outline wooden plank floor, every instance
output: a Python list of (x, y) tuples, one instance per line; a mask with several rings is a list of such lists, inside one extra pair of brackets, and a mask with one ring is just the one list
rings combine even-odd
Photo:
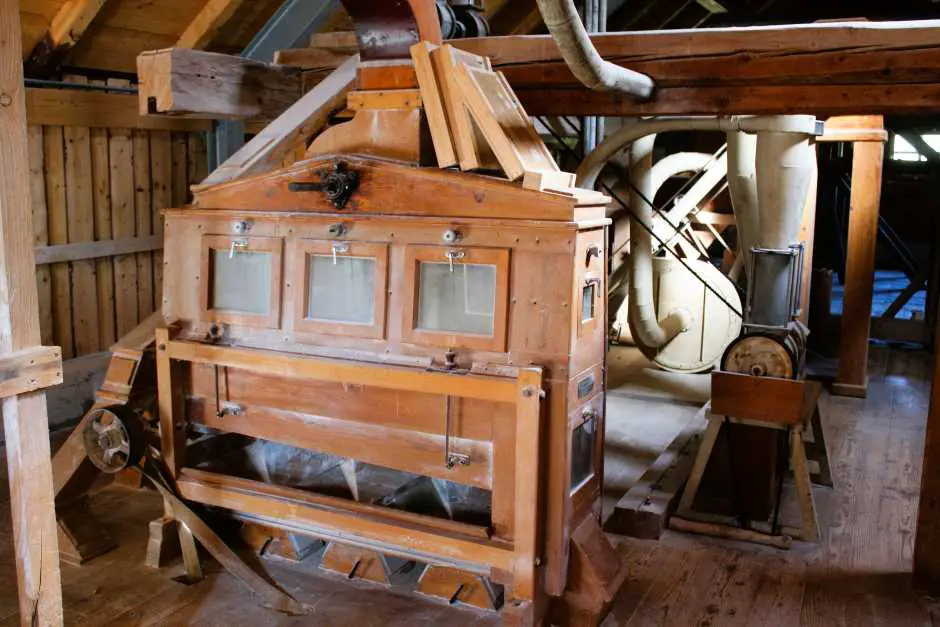
[[(909, 580), (928, 388), (926, 376), (929, 359), (924, 354), (892, 350), (873, 350), (870, 395), (868, 400), (825, 398), (824, 404), (836, 489), (816, 492), (823, 540), (816, 545), (798, 544), (791, 552), (668, 532), (660, 542), (618, 538), (615, 544), (632, 571), (604, 626), (699, 626), (802, 625), (823, 627), (869, 625), (899, 626), (940, 624), (940, 614), (931, 615), (930, 607), (909, 589)], [(272, 575), (289, 591), (313, 608), (310, 616), (288, 618), (267, 611), (231, 577), (208, 564), (209, 578), (196, 586), (186, 586), (170, 579), (177, 571), (152, 572), (143, 566), (147, 521), (161, 514), (161, 505), (152, 495), (110, 488), (95, 495), (92, 504), (111, 533), (120, 541), (120, 549), (81, 568), (62, 566), (67, 625), (344, 626), (497, 625), (495, 617), (320, 574), (307, 567), (268, 563)], [(0, 625), (18, 625), (9, 513), (4, 507), (0, 521)]]

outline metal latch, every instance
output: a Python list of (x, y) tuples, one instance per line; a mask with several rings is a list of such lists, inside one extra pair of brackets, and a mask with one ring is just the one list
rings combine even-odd
[(454, 262), (464, 258), (465, 254), (463, 250), (453, 249), (446, 252), (446, 258), (448, 259), (450, 272), (454, 272)]
[(248, 239), (234, 239), (231, 241), (231, 245), (229, 253), (229, 259), (233, 259), (236, 253), (240, 249), (247, 249), (249, 245)]
[(336, 265), (337, 263), (337, 254), (344, 254), (349, 252), (350, 246), (348, 242), (333, 242), (331, 246), (333, 264)]

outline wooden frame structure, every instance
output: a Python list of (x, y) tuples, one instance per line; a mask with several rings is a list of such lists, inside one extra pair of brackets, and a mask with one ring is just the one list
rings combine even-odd
[[(606, 225), (602, 196), (530, 191), (504, 181), (451, 172), (410, 168), (391, 162), (349, 155), (340, 170), (354, 170), (362, 182), (341, 214), (321, 194), (295, 190), (297, 183), (336, 169), (337, 157), (320, 157), (268, 175), (197, 189), (194, 206), (166, 211), (167, 257), (164, 317), (154, 320), (162, 459), (182, 497), (233, 510), (240, 520), (282, 533), (314, 536), (335, 545), (327, 562), (337, 569), (361, 559), (384, 564), (382, 555), (422, 561), (457, 589), (478, 590), (469, 598), (493, 608), (492, 584), (505, 586), (504, 618), (527, 625), (548, 613), (564, 622), (602, 617), (625, 575), (597, 524), (603, 461), (605, 328), (604, 290)], [(264, 482), (212, 467), (212, 459), (187, 450), (188, 424), (348, 459), (348, 470), (374, 465), (490, 492), (489, 524), (483, 525), (406, 512), (359, 500), (353, 483), (351, 499)], [(417, 311), (421, 298), (421, 264), (493, 266), (493, 323), (491, 335), (419, 329)], [(309, 254), (373, 258), (373, 325), (324, 324), (307, 319)], [(270, 306), (260, 326), (243, 315), (209, 309), (213, 268), (206, 255), (211, 248), (233, 256), (244, 250), (284, 254), (273, 264)], [(152, 523), (151, 562), (158, 562), (171, 518)], [(203, 261), (196, 271), (183, 261), (197, 250)], [(589, 319), (581, 314), (586, 285), (590, 288)], [(119, 387), (129, 393), (137, 370), (132, 372)], [(198, 577), (198, 566), (190, 558), (187, 569)], [(428, 582), (424, 591), (443, 589)]]
[[(160, 374), (170, 373), (171, 380), (160, 378), (161, 392), (167, 384), (175, 397), (182, 392), (182, 385), (175, 383), (172, 374), (178, 363), (201, 364), (281, 376), (287, 373), (297, 382), (332, 382), (412, 392), (438, 393), (452, 397), (513, 404), (515, 408), (514, 468), (512, 484), (501, 483), (507, 494), (494, 494), (494, 499), (509, 499), (513, 502), (493, 506), (511, 511), (515, 540), (511, 545), (493, 541), (486, 529), (457, 523), (440, 524), (438, 520), (417, 515), (405, 516), (380, 508), (252, 481), (238, 479), (185, 467), (185, 454), (171, 438), (164, 441), (164, 453), (171, 453), (181, 495), (188, 499), (241, 512), (265, 522), (318, 537), (364, 544), (391, 554), (491, 576), (499, 570), (509, 574), (515, 599), (533, 601), (535, 593), (535, 565), (537, 554), (539, 486), (529, 469), (539, 467), (541, 423), (539, 401), (542, 380), (540, 368), (520, 369), (516, 379), (510, 379), (430, 372), (416, 369), (387, 367), (224, 347), (213, 347), (193, 342), (172, 340), (168, 328), (157, 331), (158, 350), (157, 364)], [(182, 403), (178, 398), (161, 407), (161, 432), (175, 433), (182, 417), (172, 411)], [(403, 521), (411, 530), (402, 535)]]
[(4, 140), (0, 146), (0, 316), (0, 360), (4, 374), (0, 389), (7, 460), (21, 625), (61, 625), (63, 621), (47, 410), (43, 388), (62, 382), (61, 350), (41, 347), (29, 187), (25, 90), (23, 79), (19, 7), (13, 0), (1, 0), (0, 5), (0, 38), (4, 43), (0, 56), (0, 127)]

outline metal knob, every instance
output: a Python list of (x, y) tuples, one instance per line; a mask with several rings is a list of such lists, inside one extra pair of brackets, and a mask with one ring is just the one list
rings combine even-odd
[(458, 242), (462, 236), (460, 232), (456, 229), (447, 229), (442, 235), (442, 239), (444, 243), (451, 244)]

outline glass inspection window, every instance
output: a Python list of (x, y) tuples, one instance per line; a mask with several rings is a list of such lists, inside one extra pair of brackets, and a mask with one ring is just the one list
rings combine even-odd
[(202, 307), (206, 321), (226, 323), (239, 326), (258, 326), (276, 328), (279, 324), (280, 310), (281, 262), (282, 240), (278, 238), (254, 237), (205, 236), (203, 240), (202, 265), (200, 275)]
[(383, 338), (385, 329), (387, 282), (387, 246), (383, 244), (339, 241), (301, 240), (294, 245), (294, 275), (290, 283), (300, 293), (295, 295), (294, 327), (297, 331), (371, 338)]
[(407, 266), (411, 269), (410, 278), (405, 290), (405, 309), (403, 339), (416, 343), (451, 348), (471, 348), (501, 352), (505, 350), (508, 291), (509, 251), (504, 249), (456, 248), (429, 246), (409, 246), (406, 254)]
[(571, 473), (570, 488), (573, 492), (594, 474), (596, 437), (597, 431), (597, 417), (594, 411), (584, 413), (584, 421), (571, 432)]

